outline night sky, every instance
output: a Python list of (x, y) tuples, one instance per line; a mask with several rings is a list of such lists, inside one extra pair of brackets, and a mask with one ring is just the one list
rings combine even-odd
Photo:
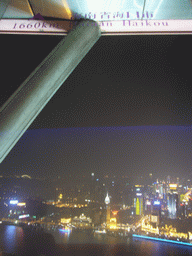
[[(7, 175), (29, 174), (33, 177), (37, 176), (41, 177), (46, 176), (53, 177), (70, 173), (74, 175), (78, 174), (89, 175), (93, 172), (97, 175), (113, 174), (118, 175), (127, 175), (133, 178), (139, 175), (147, 175), (152, 172), (156, 177), (171, 175), (188, 178), (192, 174), (192, 121), (191, 117), (192, 103), (191, 79), (192, 41), (192, 35), (164, 35), (148, 36), (138, 35), (136, 36), (110, 36), (100, 38), (88, 54), (73, 72), (64, 84), (50, 101), (6, 158), (0, 165), (0, 174)], [(4, 103), (8, 98), (57, 44), (63, 38), (58, 36), (18, 35), (0, 35), (1, 43), (1, 65), (1, 91), (0, 106)]]

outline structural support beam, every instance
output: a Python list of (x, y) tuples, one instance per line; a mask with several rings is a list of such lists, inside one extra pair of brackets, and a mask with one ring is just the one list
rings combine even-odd
[(0, 164), (33, 121), (44, 107), (57, 91), (60, 87), (97, 41), (101, 35), (99, 27), (95, 21), (90, 21), (86, 20), (80, 22), (55, 48), (33, 72), (3, 106), (0, 110)]

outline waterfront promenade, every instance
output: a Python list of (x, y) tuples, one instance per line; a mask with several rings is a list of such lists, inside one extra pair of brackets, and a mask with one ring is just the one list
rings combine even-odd
[(50, 232), (57, 230), (63, 231), (78, 230), (82, 232), (87, 230), (87, 231), (98, 234), (103, 234), (103, 235), (112, 237), (117, 238), (141, 239), (145, 239), (170, 243), (181, 245), (190, 246), (192, 247), (192, 242), (188, 239), (189, 240), (184, 240), (172, 238), (171, 237), (167, 238), (163, 238), (159, 235), (149, 234), (151, 233), (142, 232), (137, 228), (133, 233), (132, 229), (130, 232), (130, 226), (128, 227), (124, 225), (120, 227), (117, 229), (89, 227), (88, 228), (70, 227), (63, 227), (63, 228), (57, 224), (53, 222), (49, 222), (37, 221), (30, 222), (25, 220), (18, 220), (2, 218), (0, 221), (1, 224), (19, 226), (25, 229), (29, 229), (37, 231), (41, 231)]

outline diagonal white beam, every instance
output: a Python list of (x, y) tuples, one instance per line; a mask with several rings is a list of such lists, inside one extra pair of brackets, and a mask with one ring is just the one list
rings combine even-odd
[(33, 121), (48, 102), (76, 67), (97, 41), (101, 35), (100, 29), (96, 22), (87, 20), (85, 21), (81, 21), (55, 48), (24, 82), (3, 106), (0, 110), (0, 164)]

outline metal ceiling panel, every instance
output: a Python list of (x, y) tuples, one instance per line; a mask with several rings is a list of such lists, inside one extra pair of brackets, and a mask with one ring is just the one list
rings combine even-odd
[(28, 0), (10, 0), (5, 12), (4, 11), (4, 15), (1, 17), (4, 19), (23, 19), (32, 18), (34, 15), (31, 8), (29, 3)]
[[(68, 1), (64, 0), (31, 0), (29, 1), (32, 7), (33, 11), (35, 15), (39, 13), (43, 16), (46, 17), (54, 18), (67, 19), (71, 19), (72, 15), (72, 11), (71, 5), (68, 5)], [(74, 1), (69, 1), (72, 2)]]
[(10, 0), (1, 0), (0, 5), (0, 20), (2, 18), (10, 2)]
[[(96, 1), (90, 0), (30, 0), (33, 10), (35, 14), (41, 13), (42, 16), (56, 18), (69, 19), (73, 18), (80, 17), (80, 15), (84, 18), (91, 18), (97, 21), (102, 20), (117, 20), (122, 18), (122, 14), (127, 17), (131, 19), (137, 19), (137, 13), (139, 12), (141, 16), (142, 12), (143, 12), (144, 0), (127, 0), (129, 1), (121, 0), (100, 0)], [(127, 12), (129, 13), (127, 16)]]

